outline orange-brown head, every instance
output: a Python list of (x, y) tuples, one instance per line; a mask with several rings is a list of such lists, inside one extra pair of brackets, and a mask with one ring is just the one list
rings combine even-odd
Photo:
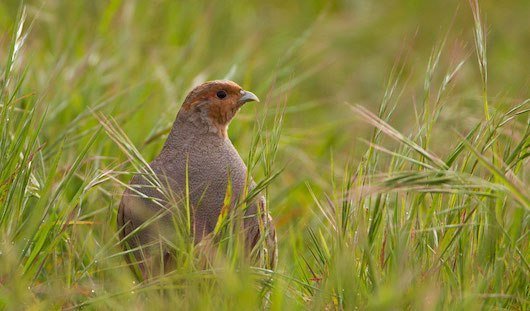
[(232, 81), (226, 80), (214, 80), (202, 84), (194, 88), (187, 96), (183, 104), (179, 115), (198, 125), (205, 125), (209, 127), (211, 132), (216, 132), (222, 137), (227, 137), (227, 129), (228, 125), (237, 112), (246, 102), (255, 101), (259, 102), (259, 98), (251, 92), (243, 90), (239, 85)]

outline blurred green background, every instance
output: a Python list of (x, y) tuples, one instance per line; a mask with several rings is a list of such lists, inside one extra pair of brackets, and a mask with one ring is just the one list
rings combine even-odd
[[(415, 122), (413, 110), (422, 100), (425, 74), (431, 53), (446, 38), (440, 68), (433, 78), (440, 80), (450, 67), (465, 59), (467, 63), (458, 75), (452, 101), (440, 120), (447, 139), (453, 137), (452, 128), (457, 130), (471, 126), (475, 114), (480, 115), (480, 110), (471, 103), (480, 95), (480, 76), (474, 51), (472, 13), (466, 1), (228, 1), (50, 1), (26, 1), (28, 33), (19, 66), (28, 68), (25, 84), (48, 106), (48, 117), (42, 133), (51, 140), (87, 108), (105, 102), (103, 109), (120, 120), (120, 124), (135, 144), (139, 145), (152, 135), (167, 128), (172, 122), (184, 97), (193, 86), (204, 80), (230, 78), (266, 100), (260, 104), (245, 108), (231, 127), (230, 137), (243, 152), (251, 134), (249, 130), (256, 118), (253, 109), (260, 113), (278, 104), (287, 106), (282, 136), (281, 165), (289, 164), (285, 177), (293, 175), (290, 184), (320, 177), (328, 166), (331, 149), (340, 160), (360, 152), (357, 138), (366, 136), (370, 129), (357, 120), (345, 102), (361, 104), (376, 110), (382, 99), (393, 66), (402, 66), (402, 82), (406, 87), (394, 121), (402, 131)], [(530, 7), (529, 1), (480, 1), (487, 33), (489, 95), (506, 102), (527, 97), (530, 77), (526, 61), (530, 47), (530, 23), (527, 17)], [(4, 1), (0, 6), (0, 25), (3, 30), (1, 57), (6, 58), (10, 36), (20, 5), (20, 1)], [(162, 137), (141, 151), (148, 160), (157, 154), (163, 141)], [(432, 147), (443, 149), (443, 144)]]
[[(461, 101), (476, 95), (480, 80), (473, 49), (473, 22), (468, 3), (464, 1), (232, 1), (27, 1), (27, 24), (32, 28), (24, 45), (23, 64), (29, 66), (27, 82), (40, 97), (44, 96), (53, 114), (63, 122), (51, 122), (44, 130), (51, 136), (87, 107), (113, 97), (109, 104), (119, 113), (123, 110), (132, 111), (125, 122), (126, 131), (136, 143), (157, 126), (165, 126), (171, 122), (185, 94), (197, 81), (228, 77), (257, 92), (263, 97), (269, 96), (268, 105), (287, 100), (289, 108), (284, 138), (294, 147), (318, 144), (324, 152), (332, 142), (335, 148), (353, 144), (351, 132), (358, 129), (343, 102), (360, 103), (374, 107), (380, 102), (392, 66), (397, 63), (404, 66), (404, 75), (410, 85), (404, 97), (408, 99), (400, 116), (405, 124), (411, 120), (412, 97), (421, 95), (423, 79), (431, 51), (447, 36), (447, 45), (442, 61), (442, 69), (452, 62), (468, 59), (465, 70), (458, 77), (462, 82), (455, 94), (465, 94)], [(528, 70), (524, 63), (530, 44), (529, 22), (526, 17), (530, 9), (529, 1), (481, 1), (488, 34), (489, 90), (490, 96), (521, 98), (526, 95), (529, 81)], [(19, 5), (19, 1), (4, 1), (0, 8), (4, 59)], [(336, 142), (321, 141), (331, 131)], [(249, 107), (240, 123), (250, 121)], [(329, 132), (308, 138), (310, 131)], [(236, 123), (231, 135), (240, 136)], [(134, 130), (141, 119), (144, 130)]]
[[(300, 267), (292, 259), (306, 243), (305, 228), (322, 220), (315, 212), (315, 201), (308, 191), (308, 185), (319, 195), (335, 191), (334, 176), (347, 176), (346, 163), (354, 167), (361, 161), (368, 145), (360, 139), (369, 139), (374, 130), (352, 111), (350, 104), (359, 104), (377, 112), (390, 82), (397, 80), (398, 94), (391, 100), (398, 105), (390, 123), (404, 134), (412, 133), (419, 123), (418, 114), (426, 98), (434, 98), (437, 94), (424, 87), (430, 62), (440, 49), (441, 55), (437, 68), (432, 74), (432, 85), (440, 85), (447, 73), (464, 60), (464, 65), (454, 79), (426, 147), (441, 156), (449, 155), (460, 134), (466, 135), (484, 116), (481, 100), (482, 84), (475, 50), (473, 17), (469, 2), (457, 0), (422, 1), (418, 0), (359, 0), (249, 1), (237, 0), (215, 1), (47, 1), (26, 1), (22, 44), (14, 65), (13, 76), (26, 76), (16, 96), (34, 98), (37, 116), (45, 115), (38, 139), (42, 154), (34, 172), (36, 180), (47, 179), (47, 167), (62, 145), (57, 176), (66, 173), (99, 124), (92, 114), (98, 111), (113, 118), (149, 162), (157, 154), (187, 92), (201, 81), (228, 78), (257, 94), (263, 102), (245, 106), (231, 125), (228, 133), (245, 160), (258, 123), (265, 123), (265, 133), (274, 128), (277, 110), (285, 109), (277, 157), (272, 163), (275, 170), (285, 169), (268, 189), (269, 207), (278, 225), (280, 244), (280, 270), (289, 272)], [(487, 38), (488, 92), (491, 110), (505, 111), (528, 98), (530, 79), (528, 60), (530, 48), (530, 0), (490, 1), (479, 1)], [(93, 240), (89, 254), (97, 253), (97, 245), (112, 238), (116, 205), (123, 188), (117, 182), (103, 179), (83, 192), (77, 217), (95, 222), (71, 236), (72, 240), (87, 236)], [(126, 157), (104, 133), (91, 147), (71, 182), (54, 204), (71, 200), (86, 181), (112, 169), (131, 170), (125, 163)], [(5, 0), (0, 3), (0, 61), (4, 68), (21, 7), (21, 2)], [(257, 181), (267, 175), (265, 165), (258, 165), (252, 173)], [(42, 283), (49, 282), (47, 273), (34, 275)], [(92, 255), (78, 255), (71, 260), (93, 260)], [(398, 145), (392, 140), (382, 140), (390, 150)], [(102, 278), (91, 276), (95, 283), (104, 282)], [(117, 178), (127, 181), (129, 177), (116, 174)], [(57, 287), (68, 286), (58, 280)], [(44, 264), (45, 271), (55, 269)]]

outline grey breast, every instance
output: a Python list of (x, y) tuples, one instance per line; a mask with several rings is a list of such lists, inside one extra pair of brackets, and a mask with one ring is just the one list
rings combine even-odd
[(200, 241), (203, 236), (213, 231), (226, 196), (229, 179), (231, 184), (231, 193), (232, 205), (238, 199), (244, 188), (246, 176), (246, 167), (239, 155), (229, 140), (220, 140), (216, 137), (211, 137), (207, 135), (192, 140), (188, 140), (173, 148), (168, 152), (164, 152), (151, 164), (170, 180), (175, 181), (172, 190), (181, 197), (185, 196), (186, 184), (189, 191), (189, 199), (193, 209), (193, 217), (195, 232), (195, 241)]

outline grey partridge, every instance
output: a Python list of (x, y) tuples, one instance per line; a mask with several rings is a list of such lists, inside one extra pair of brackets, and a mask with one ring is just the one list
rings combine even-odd
[[(143, 278), (159, 275), (175, 268), (172, 262), (173, 254), (170, 245), (176, 231), (191, 233), (190, 242), (198, 244), (212, 234), (219, 220), (219, 216), (224, 208), (241, 208), (245, 194), (256, 186), (248, 174), (247, 168), (228, 136), (227, 131), (229, 123), (244, 104), (251, 101), (259, 101), (258, 97), (252, 93), (244, 90), (235, 82), (223, 80), (217, 80), (204, 83), (193, 89), (184, 100), (168, 137), (160, 153), (143, 172), (135, 175), (123, 195), (119, 207), (117, 219), (120, 236), (131, 258), (138, 263)], [(241, 228), (243, 232), (245, 249), (248, 254), (259, 243), (264, 244), (265, 261), (268, 268), (274, 268), (277, 252), (275, 230), (265, 206), (265, 198), (258, 194), (249, 201), (244, 212)]]

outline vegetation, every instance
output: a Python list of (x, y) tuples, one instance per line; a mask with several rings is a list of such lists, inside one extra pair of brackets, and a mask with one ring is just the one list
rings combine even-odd
[[(0, 2), (0, 260), (0, 309), (160, 309), (176, 306), (183, 309), (313, 309), (317, 310), (388, 309), (450, 310), (499, 309), (530, 309), (530, 194), (529, 190), (530, 114), (528, 55), (529, 2), (523, 0), (493, 1), (434, 1), (292, 0), (256, 2), (239, 0), (215, 1), (70, 1)], [(158, 153), (185, 94), (197, 81), (230, 78), (260, 96), (262, 103), (245, 106), (228, 131), (267, 198), (279, 237), (279, 264), (275, 271), (249, 266), (227, 242), (217, 265), (209, 267), (198, 265), (193, 245), (182, 246), (183, 262), (173, 274), (148, 282), (139, 282), (128, 268), (117, 239), (116, 210), (125, 183)]]

